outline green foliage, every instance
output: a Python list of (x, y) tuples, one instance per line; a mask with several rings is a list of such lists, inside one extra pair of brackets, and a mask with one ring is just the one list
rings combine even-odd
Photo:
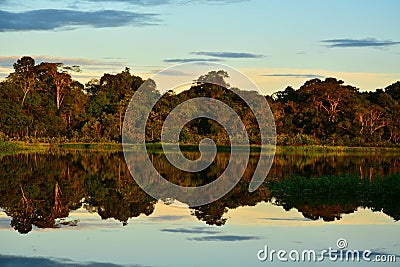
[(313, 145), (317, 144), (338, 146), (390, 146), (397, 145), (400, 140), (399, 126), (400, 104), (395, 97), (398, 90), (398, 83), (388, 86), (385, 92), (379, 89), (375, 92), (366, 92), (360, 93), (358, 89), (333, 78), (328, 78), (323, 81), (316, 79), (308, 81), (297, 90), (290, 87), (273, 95), (270, 104), (274, 115), (278, 136), (278, 144), (287, 145)]
[[(47, 62), (36, 65), (33, 58), (23, 57), (13, 65), (14, 71), (0, 85), (0, 119), (1, 139), (14, 141), (39, 142), (120, 142), (125, 111), (133, 95), (144, 82), (142, 78), (131, 74), (128, 68), (117, 74), (105, 74), (98, 80), (93, 78), (85, 85), (73, 80), (70, 71), (80, 71), (79, 67)], [(383, 90), (379, 89), (374, 92), (361, 92), (356, 88), (334, 78), (327, 78), (323, 81), (319, 79), (309, 80), (297, 90), (290, 87), (266, 97), (273, 113), (277, 131), (277, 142), (281, 145), (378, 146), (397, 146), (400, 141), (400, 81), (390, 85)], [(153, 109), (147, 121), (145, 140), (149, 143), (160, 142), (162, 125), (171, 110), (184, 101), (197, 97), (206, 97), (220, 100), (232, 108), (239, 116), (245, 125), (251, 144), (260, 144), (260, 132), (254, 115), (245, 102), (230, 90), (226, 89), (229, 85), (225, 80), (230, 76), (227, 72), (220, 70), (201, 75), (190, 89), (177, 94), (171, 91), (162, 96)], [(219, 146), (230, 145), (230, 141), (226, 132), (220, 124), (208, 119), (201, 118), (190, 122), (184, 127), (180, 135), (180, 141), (184, 144), (197, 144), (204, 138), (212, 138)], [(160, 96), (154, 81), (148, 80), (151, 89), (148, 93), (156, 97)], [(143, 108), (141, 103), (134, 103), (135, 109)], [(210, 80), (216, 84), (208, 84)]]
[(4, 142), (9, 140), (9, 137), (4, 133), (0, 131), (0, 144)]
[(3, 153), (17, 150), (18, 148), (16, 144), (15, 143), (5, 142), (0, 140), (0, 154)]
[(299, 134), (299, 133), (294, 136), (293, 137), (288, 135), (283, 134), (279, 134), (277, 137), (277, 143), (287, 146), (294, 145), (316, 145), (320, 144), (320, 141), (316, 139), (312, 136), (304, 134)]

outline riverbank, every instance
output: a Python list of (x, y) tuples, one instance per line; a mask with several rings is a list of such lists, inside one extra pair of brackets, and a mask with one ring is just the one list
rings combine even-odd
[(304, 146), (277, 146), (276, 148), (276, 152), (279, 153), (287, 153), (294, 152), (292, 153), (303, 152), (343, 152), (347, 153), (356, 152), (363, 152), (367, 153), (380, 152), (386, 151), (384, 152), (400, 152), (400, 147), (359, 147), (337, 146), (333, 146), (311, 145), (306, 145)]
[(12, 142), (8, 141), (4, 142), (0, 142), (0, 157), (2, 156), (16, 154), (24, 153), (37, 152), (41, 152), (46, 151), (51, 148), (51, 144), (45, 143), (28, 143), (17, 141)]
[[(122, 151), (122, 143), (43, 143), (29, 143), (18, 141), (8, 141), (6, 142), (0, 142), (0, 156), (11, 154), (30, 152), (41, 152), (52, 149), (64, 149), (85, 150), (108, 151)], [(335, 146), (309, 145), (302, 146), (276, 146), (276, 153), (298, 153), (305, 152), (303, 153), (313, 152), (317, 153), (334, 152), (355, 153), (362, 152), (367, 153), (396, 152), (400, 152), (400, 147), (357, 147)], [(155, 152), (163, 150), (161, 143), (148, 143), (146, 146), (149, 151), (153, 151)], [(181, 150), (184, 151), (193, 152), (198, 151), (198, 145), (185, 144), (181, 146)], [(230, 146), (218, 146), (217, 148), (218, 152), (230, 152)], [(262, 147), (255, 145), (251, 145), (251, 152), (259, 152)], [(131, 148), (135, 148), (133, 144)]]

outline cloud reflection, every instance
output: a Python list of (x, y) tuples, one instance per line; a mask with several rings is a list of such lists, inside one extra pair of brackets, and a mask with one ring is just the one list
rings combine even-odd
[(91, 262), (77, 262), (67, 259), (46, 258), (40, 257), (30, 257), (18, 256), (0, 255), (0, 266), (26, 266), (31, 267), (42, 266), (65, 267), (77, 266), (88, 267), (120, 267), (124, 266), (131, 267), (149, 267), (151, 266), (137, 265), (120, 265), (111, 263)]
[(258, 240), (262, 238), (255, 236), (250, 236), (230, 235), (214, 235), (212, 236), (206, 236), (202, 237), (188, 238), (188, 240), (199, 241), (224, 241), (228, 242), (237, 241), (241, 241)]

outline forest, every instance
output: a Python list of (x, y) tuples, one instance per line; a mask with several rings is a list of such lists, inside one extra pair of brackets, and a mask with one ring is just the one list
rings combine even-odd
[[(85, 84), (72, 79), (72, 73), (81, 71), (79, 66), (66, 66), (61, 63), (43, 62), (37, 65), (33, 58), (26, 56), (17, 60), (13, 65), (14, 70), (0, 84), (0, 142), (15, 141), (56, 143), (75, 142), (120, 142), (125, 111), (134, 93), (145, 82), (142, 78), (131, 73), (129, 67), (117, 74), (105, 74), (99, 79), (94, 78)], [(345, 146), (398, 146), (400, 141), (400, 80), (382, 89), (368, 92), (345, 83), (335, 78), (307, 80), (299, 89), (288, 87), (271, 95), (265, 96), (273, 113), (276, 127), (278, 145), (322, 145)], [(156, 143), (160, 141), (162, 123), (173, 108), (188, 99), (201, 96), (217, 99), (227, 104), (238, 113), (245, 126), (252, 144), (260, 144), (259, 129), (250, 110), (240, 98), (224, 86), (204, 83), (201, 78), (188, 90), (178, 93), (170, 91), (163, 96), (154, 108), (147, 121), (146, 141)], [(230, 144), (226, 133), (218, 123), (208, 119), (197, 119), (187, 124), (180, 135), (181, 143), (195, 144), (204, 137), (214, 138), (217, 144), (223, 145)], [(230, 74), (222, 70), (215, 70), (203, 75), (224, 82)]]

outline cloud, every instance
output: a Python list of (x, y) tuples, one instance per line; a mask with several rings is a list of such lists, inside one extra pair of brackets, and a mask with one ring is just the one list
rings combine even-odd
[(191, 74), (183, 71), (173, 70), (165, 69), (167, 70), (154, 70), (151, 72), (158, 74), (158, 75), (169, 76), (174, 76), (172, 77), (181, 76), (191, 76)]
[(263, 55), (250, 53), (242, 52), (208, 52), (203, 51), (199, 52), (191, 52), (190, 54), (203, 56), (207, 56), (219, 58), (261, 58), (266, 57)]
[(297, 218), (294, 217), (290, 218), (260, 218), (258, 219), (273, 221), (311, 221), (311, 219), (307, 218)]
[(90, 11), (80, 11), (65, 9), (40, 9), (22, 12), (16, 12), (0, 11), (0, 32), (15, 31), (32, 31), (36, 30), (40, 31), (49, 30), (69, 30), (84, 26), (96, 28), (102, 28), (128, 26), (130, 25), (137, 26), (155, 25), (159, 20), (157, 18), (157, 14), (151, 14), (112, 10)]
[(218, 62), (222, 61), (221, 59), (217, 59), (203, 58), (175, 58), (173, 59), (164, 59), (163, 62), (168, 63), (179, 63), (196, 62)]
[(164, 229), (160, 230), (163, 232), (176, 233), (180, 233), (197, 234), (212, 234), (219, 233), (219, 231), (209, 230), (209, 228), (201, 227), (197, 227), (190, 229), (186, 228), (168, 229)]
[(0, 66), (5, 67), (12, 67), (13, 63), (14, 63), (21, 57), (15, 56), (0, 56)]
[(183, 0), (179, 1), (179, 0), (175, 2), (186, 3), (203, 4), (232, 4), (236, 3), (247, 2), (251, 0)]
[(308, 74), (290, 73), (285, 73), (281, 74), (264, 74), (260, 76), (273, 77), (282, 77), (299, 78), (325, 78), (325, 76), (314, 74)]
[(101, 2), (110, 2), (108, 3), (114, 2), (125, 3), (134, 5), (147, 6), (153, 6), (169, 4), (174, 1), (166, 0), (83, 0), (77, 2), (94, 2), (92, 3)]
[[(121, 66), (127, 63), (125, 62), (113, 60), (98, 60), (83, 58), (58, 57), (47, 55), (26, 55), (24, 56), (29, 56), (33, 58), (36, 64), (43, 62), (53, 62), (62, 63), (65, 65), (80, 65), (101, 66), (105, 65), (110, 66)], [(19, 59), (23, 57), (24, 55), (20, 55), (18, 56), (14, 55), (12, 56), (0, 56), (0, 66), (8, 67), (12, 67), (15, 62)]]
[(126, 62), (122, 61), (119, 59), (109, 59), (97, 60), (85, 58), (59, 57), (52, 56), (48, 55), (15, 55), (11, 56), (0, 56), (0, 81), (2, 80), (14, 71), (13, 68), (13, 64), (19, 59), (24, 56), (29, 56), (34, 59), (36, 64), (40, 64), (42, 62), (49, 62), (62, 63), (65, 65), (70, 66), (77, 65), (81, 67), (82, 71), (81, 73), (71, 73), (74, 79), (78, 79), (83, 82), (85, 82), (93, 78), (100, 77), (105, 73), (109, 73), (118, 72), (124, 69), (125, 67), (130, 65)]
[(11, 3), (7, 0), (0, 0), (0, 6), (6, 5), (10, 5)]
[(163, 62), (168, 63), (177, 63), (198, 62), (220, 62), (225, 60), (223, 59), (232, 58), (260, 58), (264, 57), (264, 55), (242, 52), (211, 52), (200, 51), (196, 52), (192, 52), (189, 54), (199, 56), (213, 57), (211, 58), (182, 58), (164, 59)]
[(215, 235), (211, 236), (206, 236), (202, 237), (188, 238), (188, 240), (199, 241), (225, 241), (229, 242), (236, 241), (240, 241), (257, 240), (261, 239), (260, 237), (252, 236), (246, 236), (228, 235)]
[(154, 221), (172, 221), (181, 220), (187, 218), (186, 216), (174, 215), (162, 215), (164, 216), (151, 217), (147, 218)]
[(364, 39), (337, 39), (323, 40), (319, 42), (325, 43), (327, 44), (326, 46), (330, 48), (338, 48), (367, 47), (371, 47), (375, 48), (392, 46), (400, 44), (400, 42), (389, 40), (378, 40), (374, 38), (368, 38)]
[(233, 3), (246, 2), (250, 0), (83, 0), (80, 2), (113, 2), (126, 3), (134, 5), (147, 6), (155, 6), (159, 5), (176, 4), (228, 4)]
[[(74, 79), (78, 78), (85, 81), (98, 76), (101, 77), (104, 72), (117, 72), (122, 70), (129, 65), (127, 62), (120, 61), (119, 59), (97, 60), (85, 58), (56, 57), (47, 55), (29, 55), (34, 59), (36, 64), (40, 64), (42, 62), (49, 62), (62, 63), (65, 65), (70, 66), (77, 65), (81, 67), (82, 73), (72, 73)], [(25, 55), (21, 55), (19, 56), (0, 56), (0, 79), (5, 78), (8, 74), (13, 72), (13, 64), (20, 58)]]

